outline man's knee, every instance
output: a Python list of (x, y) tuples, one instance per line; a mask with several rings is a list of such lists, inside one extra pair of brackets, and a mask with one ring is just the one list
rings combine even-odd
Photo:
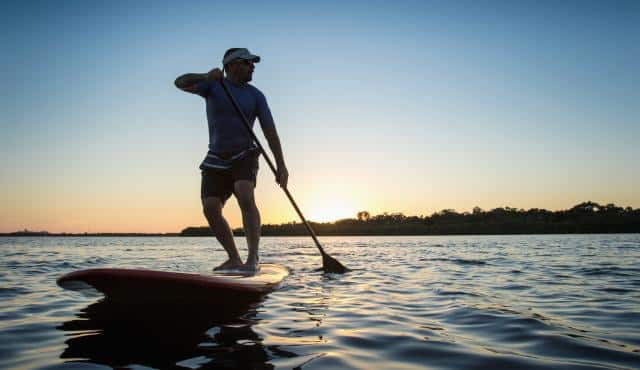
[(256, 208), (254, 195), (254, 185), (252, 181), (244, 180), (239, 180), (234, 185), (234, 193), (237, 199), (239, 205), (242, 210), (252, 210)]
[(221, 215), (223, 206), (223, 202), (219, 198), (213, 197), (207, 197), (202, 200), (203, 210), (204, 213), (207, 218), (219, 216)]

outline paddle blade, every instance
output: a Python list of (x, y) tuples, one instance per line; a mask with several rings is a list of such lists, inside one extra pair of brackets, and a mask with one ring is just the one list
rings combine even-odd
[(349, 271), (349, 269), (343, 265), (338, 261), (334, 258), (325, 253), (324, 252), (322, 256), (323, 258), (323, 271), (325, 272), (336, 273), (344, 273)]

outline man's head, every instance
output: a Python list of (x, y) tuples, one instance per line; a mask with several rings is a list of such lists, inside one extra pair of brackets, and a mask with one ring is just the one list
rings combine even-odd
[(231, 48), (226, 51), (223, 58), (223, 65), (226, 73), (230, 78), (244, 83), (252, 80), (252, 76), (254, 69), (254, 63), (258, 63), (260, 60), (259, 56), (251, 54), (247, 48)]

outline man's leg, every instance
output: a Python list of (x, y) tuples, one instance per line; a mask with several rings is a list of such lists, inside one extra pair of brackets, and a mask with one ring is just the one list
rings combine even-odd
[(232, 232), (226, 220), (222, 214), (223, 203), (219, 197), (207, 197), (203, 199), (203, 210), (210, 227), (217, 239), (226, 251), (228, 254), (228, 260), (213, 270), (238, 268), (243, 264), (234, 242)]
[(242, 213), (243, 225), (247, 240), (248, 250), (248, 257), (245, 265), (248, 270), (256, 270), (258, 266), (258, 252), (261, 224), (259, 212), (255, 203), (254, 192), (254, 182), (249, 180), (239, 180), (234, 183), (234, 193), (237, 199)]

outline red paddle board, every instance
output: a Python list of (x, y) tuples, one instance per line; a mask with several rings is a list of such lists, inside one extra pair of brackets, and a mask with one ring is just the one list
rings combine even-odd
[(288, 270), (282, 266), (273, 264), (261, 264), (258, 273), (251, 275), (246, 275), (235, 272), (215, 272), (208, 274), (173, 272), (139, 269), (102, 268), (82, 270), (69, 273), (60, 277), (57, 281), (58, 285), (66, 289), (79, 291), (92, 288), (104, 294), (107, 298), (123, 301), (137, 301), (141, 302), (160, 301), (194, 300), (213, 301), (240, 301), (253, 299), (269, 292), (278, 287), (288, 274)]

